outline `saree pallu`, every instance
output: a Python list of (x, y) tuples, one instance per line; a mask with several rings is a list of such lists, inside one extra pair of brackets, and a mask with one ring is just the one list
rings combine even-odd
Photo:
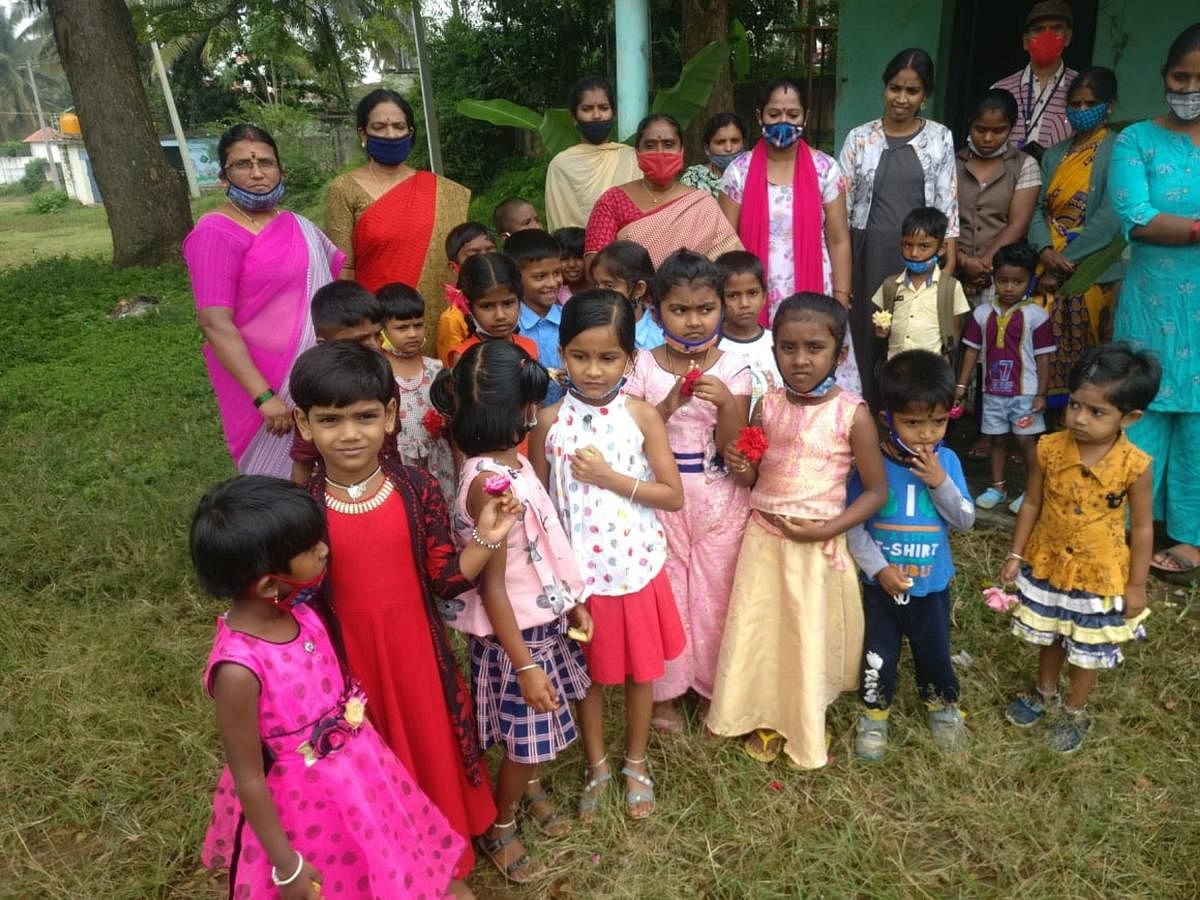
[[(234, 323), (256, 368), (280, 398), (291, 407), (288, 379), (295, 358), (316, 343), (309, 310), (314, 291), (334, 280), (345, 257), (310, 220), (285, 211), (256, 235), (221, 215), (206, 215), (184, 242), (183, 251), (190, 273), (198, 309), (221, 305), (232, 309)], [(203, 352), (218, 405), (228, 449), (240, 473), (291, 477), (290, 435), (274, 436), (267, 429), (250, 396), (218, 360), (211, 346), (206, 343)]]
[[(1080, 294), (1043, 294), (1036, 300), (1051, 315), (1057, 351), (1051, 356), (1048, 392), (1051, 398), (1062, 398), (1067, 392), (1067, 382), (1070, 369), (1086, 349), (1100, 343), (1102, 331), (1112, 308), (1113, 290), (1111, 285), (1093, 284)], [(1086, 223), (1091, 170), (1105, 135), (1101, 133), (1096, 140), (1066, 154), (1052, 175), (1045, 196), (1045, 206), (1052, 246), (1060, 254), (1083, 230)], [(1061, 399), (1051, 406), (1063, 404)], [(1045, 270), (1040, 266), (1039, 275)]]
[(700, 253), (713, 260), (728, 251), (745, 249), (742, 242), (722, 212), (716, 200), (706, 191), (695, 190), (624, 225), (617, 232), (618, 239), (634, 241), (647, 249), (656, 270), (672, 252), (685, 248)]
[(387, 191), (368, 206), (355, 223), (352, 238), (356, 280), (373, 293), (386, 284), (400, 282), (416, 289), (425, 301), (425, 355), (434, 356), (438, 320), (447, 307), (442, 287), (450, 273), (444, 250), (445, 237), (450, 230), (467, 219), (471, 191), (459, 184), (426, 171), (416, 171), (413, 175)]

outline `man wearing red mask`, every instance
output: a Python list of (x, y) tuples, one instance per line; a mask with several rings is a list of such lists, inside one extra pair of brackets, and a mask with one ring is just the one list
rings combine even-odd
[(1018, 101), (1018, 117), (1010, 138), (1017, 147), (1039, 159), (1043, 151), (1073, 134), (1065, 115), (1067, 93), (1077, 73), (1064, 65), (1061, 55), (1072, 39), (1073, 14), (1069, 4), (1063, 0), (1045, 0), (1034, 4), (1025, 20), (1021, 44), (1029, 54), (1030, 62), (1024, 68), (996, 82), (993, 87), (1009, 91)]

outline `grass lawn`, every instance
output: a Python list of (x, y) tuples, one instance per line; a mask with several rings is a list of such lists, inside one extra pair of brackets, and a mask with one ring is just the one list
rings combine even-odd
[[(176, 268), (115, 272), (102, 261), (56, 259), (0, 272), (0, 442), (7, 460), (0, 512), (6, 535), (0, 554), (0, 897), (221, 897), (197, 861), (221, 754), (200, 678), (221, 604), (201, 595), (190, 577), (185, 538), (187, 518), (203, 489), (231, 472), (201, 359), (185, 272)], [(846, 696), (831, 709), (835, 763), (816, 774), (754, 763), (732, 742), (705, 742), (697, 735), (652, 742), (651, 761), (660, 796), (657, 814), (644, 824), (624, 820), (615, 788), (606, 796), (596, 825), (559, 841), (541, 840), (526, 826), (531, 848), (553, 866), (553, 878), (525, 891), (508, 890), (485, 864), (471, 880), (482, 897), (742, 898), (825, 897), (1196, 897), (1200, 881), (1200, 662), (1200, 625), (1192, 593), (1153, 592), (1149, 643), (1131, 648), (1123, 669), (1098, 683), (1093, 734), (1078, 755), (1061, 759), (1043, 748), (1042, 731), (1019, 732), (1004, 724), (1000, 713), (1011, 692), (1028, 683), (1035, 655), (1006, 634), (1005, 621), (980, 603), (978, 589), (997, 570), (1007, 545), (1002, 531), (982, 530), (958, 539), (954, 648), (975, 658), (960, 670), (973, 741), (969, 759), (949, 761), (932, 748), (906, 665), (893, 721), (893, 749), (886, 761), (868, 766), (852, 758), (854, 698)], [(582, 753), (575, 747), (546, 771), (547, 782), (570, 810), (582, 785)], [(114, 323), (105, 317), (118, 298), (138, 292), (161, 296), (159, 313)]]

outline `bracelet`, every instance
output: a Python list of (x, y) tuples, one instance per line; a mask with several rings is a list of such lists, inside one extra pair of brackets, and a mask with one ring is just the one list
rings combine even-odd
[(471, 535), (471, 540), (480, 546), (490, 551), (495, 551), (501, 548), (502, 542), (498, 541), (493, 543), (483, 540), (479, 534), (477, 528), (473, 528)]
[(526, 671), (539, 668), (541, 667), (536, 663), (530, 663), (514, 670), (514, 674), (518, 675)]
[(287, 879), (280, 879), (274, 866), (271, 869), (271, 877), (272, 881), (275, 886), (285, 886), (290, 884), (298, 878), (304, 866), (304, 859), (299, 851), (295, 851), (297, 860), (296, 870)]
[(253, 401), (255, 408), (260, 408), (266, 402), (275, 396), (275, 392), (269, 388), (256, 397)]
[(955, 385), (956, 389), (961, 389), (965, 390), (967, 386), (968, 385), (960, 383)]
[(632, 503), (636, 494), (641, 483), (641, 480), (635, 477), (634, 480), (634, 485), (629, 496), (629, 501)]
[(1200, 239), (1200, 218), (1193, 220), (1189, 233), (1189, 243), (1197, 243)]
[(1022, 562), (1027, 562), (1027, 560), (1022, 556), (1014, 551), (1010, 551), (1007, 555), (1006, 559), (1014, 559), (1018, 560)]

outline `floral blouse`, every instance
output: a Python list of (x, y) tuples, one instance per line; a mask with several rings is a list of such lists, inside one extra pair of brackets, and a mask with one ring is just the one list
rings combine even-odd
[[(914, 150), (925, 174), (925, 202), (945, 213), (949, 221), (947, 238), (957, 238), (960, 231), (955, 152), (951, 131), (942, 124), (926, 120), (924, 126), (909, 144)], [(839, 159), (849, 183), (848, 200), (849, 223), (851, 228), (862, 229), (866, 227), (873, 197), (875, 174), (887, 144), (881, 118), (853, 128), (845, 139)]]

